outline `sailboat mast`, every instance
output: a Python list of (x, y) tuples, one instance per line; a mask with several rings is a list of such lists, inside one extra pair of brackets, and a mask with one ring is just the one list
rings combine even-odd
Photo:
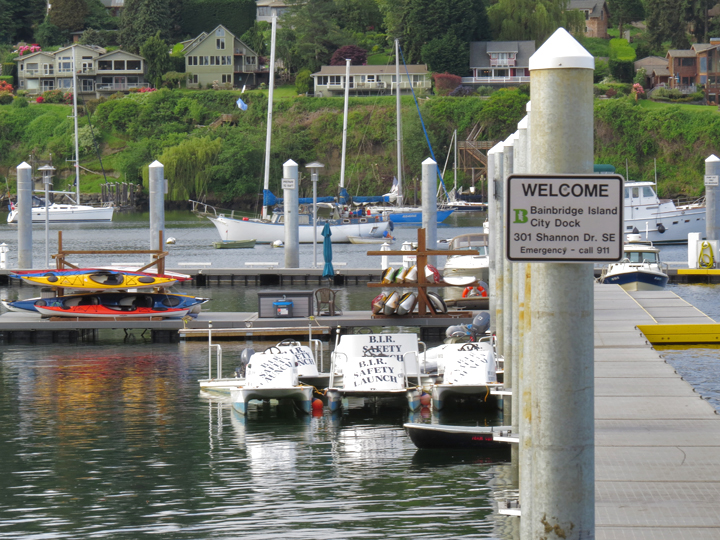
[[(269, 177), (270, 155), (271, 141), (272, 119), (273, 103), (274, 81), (275, 49), (277, 22), (277, 16), (274, 9), (272, 13), (271, 48), (271, 52), (269, 70), (269, 86), (268, 107), (267, 120), (266, 143), (265, 157), (264, 176), (264, 182), (263, 199), (265, 194), (269, 189)], [(267, 207), (263, 203), (262, 212), (262, 217), (267, 219)]]
[(80, 190), (79, 167), (79, 153), (78, 130), (77, 98), (77, 80), (76, 57), (76, 53), (75, 46), (72, 47), (73, 59), (72, 65), (73, 69), (73, 108), (74, 130), (74, 140), (75, 162), (74, 161), (75, 171), (76, 197), (76, 204), (80, 205)]
[(401, 114), (400, 82), (399, 59), (399, 40), (395, 38), (396, 76), (396, 129), (397, 151), (397, 188), (398, 192), (397, 197), (397, 204), (400, 208), (403, 204), (402, 171), (402, 137)]
[(342, 146), (341, 160), (340, 183), (339, 187), (344, 189), (345, 166), (347, 139), (348, 112), (349, 90), (349, 80), (351, 59), (347, 58), (346, 61), (345, 86), (344, 107), (344, 119), (343, 123)]
[(458, 153), (458, 149), (457, 128), (454, 132), (454, 151), (455, 149), (454, 156), (454, 187), (453, 187), (455, 194), (457, 191), (457, 169)]

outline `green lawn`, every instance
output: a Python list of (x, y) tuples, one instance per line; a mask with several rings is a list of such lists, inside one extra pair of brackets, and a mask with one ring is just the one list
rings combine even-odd
[(638, 102), (641, 107), (648, 109), (661, 109), (671, 107), (677, 107), (682, 109), (682, 110), (694, 113), (706, 113), (718, 114), (718, 106), (700, 105), (696, 105), (684, 103), (657, 102), (647, 99), (645, 99)]
[(388, 65), (390, 61), (390, 55), (386, 53), (375, 53), (377, 54), (368, 55), (367, 60), (367, 65)]

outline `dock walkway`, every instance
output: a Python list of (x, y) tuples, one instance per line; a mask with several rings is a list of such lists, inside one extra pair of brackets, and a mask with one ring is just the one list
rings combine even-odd
[(707, 540), (720, 538), (720, 420), (711, 405), (697, 394), (649, 344), (637, 326), (667, 323), (706, 323), (714, 321), (669, 291), (627, 293), (617, 286), (595, 286), (595, 434), (596, 486), (596, 539), (601, 540)]

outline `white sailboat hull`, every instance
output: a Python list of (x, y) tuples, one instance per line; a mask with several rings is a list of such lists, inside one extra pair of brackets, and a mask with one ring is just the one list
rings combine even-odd
[[(112, 221), (114, 211), (114, 207), (94, 207), (83, 205), (59, 204), (53, 204), (48, 206), (48, 222), (108, 222)], [(46, 212), (44, 207), (33, 207), (31, 212), (32, 216), (32, 222), (37, 223), (45, 222), (46, 216)], [(7, 219), (7, 223), (16, 223), (18, 220), (18, 210), (16, 209), (10, 212)]]
[[(259, 220), (241, 220), (220, 216), (216, 218), (208, 218), (216, 227), (222, 240), (235, 241), (251, 238), (255, 238), (258, 243), (271, 243), (278, 240), (284, 241), (285, 235), (285, 225), (281, 223), (272, 223)], [(352, 223), (331, 225), (332, 237), (332, 244), (343, 243), (350, 243), (350, 236), (377, 238), (382, 238), (385, 232), (390, 230), (390, 222), (383, 221), (363, 223)], [(313, 243), (313, 233), (316, 232), (316, 241), (320, 243), (324, 240), (322, 233), (323, 226), (319, 224), (316, 228), (311, 225), (299, 225), (299, 243)]]

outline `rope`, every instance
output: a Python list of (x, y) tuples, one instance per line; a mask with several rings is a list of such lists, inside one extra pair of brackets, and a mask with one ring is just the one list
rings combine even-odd
[(712, 246), (709, 242), (703, 241), (701, 245), (701, 249), (698, 258), (698, 264), (699, 268), (709, 269), (714, 267), (714, 256)]

